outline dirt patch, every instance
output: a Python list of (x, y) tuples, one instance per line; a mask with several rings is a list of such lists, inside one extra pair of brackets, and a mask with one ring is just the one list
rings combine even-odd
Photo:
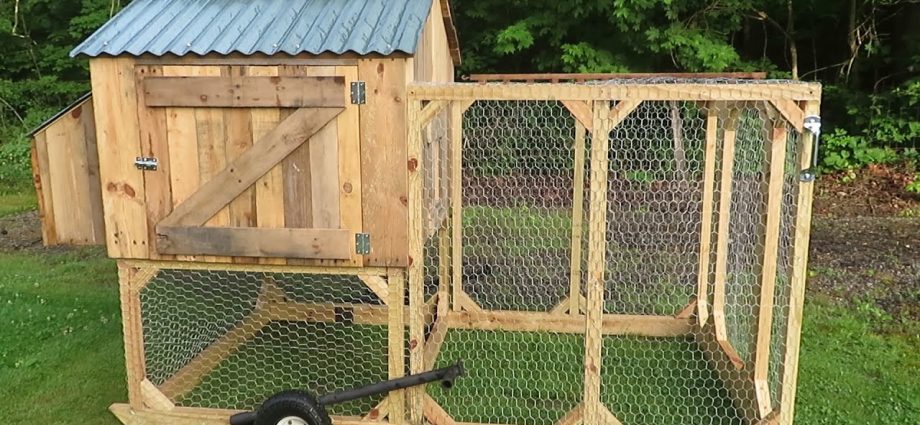
[(873, 165), (851, 173), (840, 173), (821, 176), (816, 186), (814, 210), (816, 214), (837, 217), (894, 216), (900, 215), (909, 216), (920, 216), (920, 194), (914, 194), (906, 191), (905, 186), (912, 181), (917, 172), (913, 166), (905, 164), (895, 166)]
[(0, 251), (39, 249), (42, 248), (42, 240), (40, 219), (37, 210), (8, 216), (0, 218)]
[(873, 304), (889, 313), (895, 318), (916, 320), (920, 319), (920, 218), (875, 217), (837, 218), (815, 216), (811, 240), (810, 272), (809, 287), (810, 291), (827, 295), (851, 305)]

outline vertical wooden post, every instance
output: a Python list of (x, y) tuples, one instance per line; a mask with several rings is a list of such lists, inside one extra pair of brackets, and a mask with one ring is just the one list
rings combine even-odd
[(138, 281), (138, 269), (119, 262), (118, 267), (120, 298), (122, 317), (126, 370), (128, 393), (130, 406), (134, 409), (143, 409), (144, 405), (141, 384), (146, 377), (142, 319), (141, 318), (141, 307)]
[(585, 405), (584, 424), (600, 424), (602, 416), (600, 395), (603, 339), (601, 330), (604, 310), (605, 262), (606, 247), (608, 168), (608, 155), (611, 126), (610, 113), (610, 103), (606, 101), (596, 101), (594, 105), (593, 134), (591, 152), (589, 228), (588, 239), (587, 290), (586, 313), (584, 401)]
[(719, 104), (714, 102), (708, 102), (707, 105), (703, 189), (700, 240), (700, 248), (698, 278), (698, 293), (697, 297), (698, 323), (701, 328), (707, 324), (709, 317), (709, 287), (712, 233), (716, 166), (716, 154), (718, 147), (718, 114), (716, 110)]
[[(424, 367), (424, 302), (424, 244), (426, 221), (423, 215), (424, 175), (427, 165), (423, 160), (424, 156), (420, 120), (421, 100), (411, 99), (408, 106), (408, 204), (409, 211), (408, 224), (409, 256), (408, 260), (409, 306), (409, 352), (411, 373), (420, 373)], [(422, 406), (424, 387), (415, 387), (407, 390), (407, 396), (409, 420), (411, 424), (420, 424), (422, 420)]]
[[(445, 317), (450, 308), (451, 290), (450, 282), (451, 276), (451, 228), (449, 219), (438, 222), (439, 228), (437, 232), (438, 242), (438, 269), (439, 283), (437, 295), (437, 314), (439, 318)], [(446, 162), (446, 157), (441, 159)], [(441, 178), (446, 179), (442, 174)]]
[[(727, 342), (727, 328), (724, 307), (725, 309), (728, 260), (728, 253), (730, 234), (732, 189), (733, 183), (733, 169), (735, 158), (735, 143), (737, 131), (736, 127), (739, 113), (735, 105), (731, 105), (732, 109), (729, 113), (725, 124), (722, 157), (722, 161), (717, 236), (717, 245), (712, 313), (714, 321), (716, 337), (719, 342)], [(734, 353), (728, 353), (730, 356)]]
[(450, 155), (451, 167), (450, 176), (451, 192), (450, 197), (451, 201), (451, 232), (452, 250), (451, 263), (452, 280), (451, 284), (453, 293), (452, 292), (453, 311), (460, 311), (459, 296), (463, 288), (462, 215), (462, 119), (466, 102), (454, 101), (450, 106)]
[[(388, 359), (388, 377), (392, 379), (404, 376), (405, 368), (405, 307), (404, 303), (405, 287), (405, 277), (403, 269), (391, 268), (388, 271), (388, 288), (389, 292), (388, 309), (388, 318), (389, 322), (388, 333)], [(401, 425), (405, 423), (405, 409), (406, 405), (405, 390), (391, 392), (387, 398), (389, 423), (396, 425)]]
[(569, 314), (577, 316), (580, 312), (580, 301), (582, 297), (581, 287), (582, 257), (582, 244), (584, 231), (583, 227), (584, 215), (585, 163), (586, 133), (585, 127), (579, 120), (575, 118), (574, 159), (574, 170), (572, 212), (571, 243), (570, 271)]
[[(801, 337), (801, 331), (808, 258), (808, 251), (812, 212), (812, 198), (815, 182), (800, 182), (798, 189), (793, 255), (789, 308), (786, 336), (786, 348), (782, 383), (780, 415), (780, 424), (791, 424), (794, 416), (794, 408)], [(805, 131), (799, 141), (799, 166), (804, 170), (811, 166), (813, 150), (814, 135)], [(805, 106), (806, 115), (815, 115), (819, 113), (820, 105), (818, 101), (808, 101)]]
[(759, 412), (763, 419), (773, 410), (769, 387), (769, 361), (773, 320), (773, 314), (781, 221), (787, 137), (787, 129), (784, 122), (779, 126), (772, 129), (770, 144), (770, 152), (768, 157), (769, 171), (767, 190), (767, 204), (761, 281), (760, 302), (757, 327), (754, 372), (754, 380)]

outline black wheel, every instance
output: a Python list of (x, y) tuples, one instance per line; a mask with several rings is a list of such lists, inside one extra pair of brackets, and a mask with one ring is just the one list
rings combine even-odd
[(331, 420), (324, 407), (316, 401), (315, 397), (308, 393), (294, 390), (296, 391), (286, 391), (276, 394), (264, 402), (258, 410), (255, 425), (332, 425)]

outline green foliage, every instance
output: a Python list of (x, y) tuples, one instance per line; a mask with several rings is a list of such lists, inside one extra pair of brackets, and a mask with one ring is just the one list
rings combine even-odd
[(920, 173), (916, 174), (912, 182), (908, 183), (905, 187), (905, 189), (909, 192), (914, 193), (920, 195)]
[(865, 137), (851, 135), (841, 128), (837, 128), (831, 133), (822, 135), (823, 151), (822, 168), (827, 171), (847, 171), (863, 167), (870, 164), (888, 164), (898, 160), (898, 155), (893, 149), (886, 147), (873, 147)]

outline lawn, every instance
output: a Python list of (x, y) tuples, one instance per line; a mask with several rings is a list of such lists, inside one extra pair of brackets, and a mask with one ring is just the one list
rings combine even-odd
[[(38, 249), (26, 251), (0, 253), (0, 417), (7, 423), (71, 423), (116, 424), (106, 406), (126, 400), (119, 306), (114, 263), (99, 249)], [(806, 303), (797, 418), (797, 424), (905, 424), (920, 418), (920, 382), (915, 376), (920, 367), (920, 347), (915, 323), (893, 318), (867, 301), (856, 307), (814, 293)], [(445, 345), (441, 360), (465, 359), (471, 374), (449, 393), (433, 388), (431, 394), (462, 420), (472, 421), (491, 416), (532, 418), (531, 422), (546, 422), (575, 405), (579, 388), (581, 345), (578, 336), (553, 336), (508, 332), (493, 332), (474, 337), (468, 331), (452, 330)], [(605, 375), (604, 386), (624, 390), (605, 392), (607, 404), (641, 406), (647, 399), (662, 407), (653, 412), (636, 409), (617, 412), (625, 423), (700, 423), (716, 408), (727, 423), (733, 423), (733, 407), (712, 402), (725, 396), (691, 343), (680, 340), (666, 341), (625, 337), (608, 337), (605, 341), (605, 368), (618, 373)], [(240, 373), (231, 364), (275, 361), (245, 347), (228, 363), (218, 367), (190, 397), (209, 405), (206, 387), (256, 381), (233, 379)], [(258, 347), (263, 336), (288, 331), (299, 332), (287, 339), (303, 341), (302, 329), (280, 327), (251, 341), (251, 347)], [(490, 407), (471, 404), (472, 395), (479, 397), (489, 390)], [(339, 382), (344, 378), (301, 371), (300, 375)], [(5, 211), (28, 208), (28, 201), (10, 200), (0, 205), (22, 205)], [(382, 330), (369, 330), (369, 338), (383, 340)], [(526, 403), (538, 399), (559, 401), (554, 405)], [(240, 403), (250, 404), (259, 397), (247, 393)], [(488, 365), (495, 373), (483, 374), (477, 365)], [(383, 371), (377, 364), (368, 366), (376, 376)], [(278, 363), (274, 369), (290, 370), (291, 365)], [(650, 368), (649, 364), (681, 366)], [(680, 394), (661, 389), (681, 388)], [(338, 359), (356, 365), (356, 359)], [(569, 371), (557, 365), (572, 365)]]

